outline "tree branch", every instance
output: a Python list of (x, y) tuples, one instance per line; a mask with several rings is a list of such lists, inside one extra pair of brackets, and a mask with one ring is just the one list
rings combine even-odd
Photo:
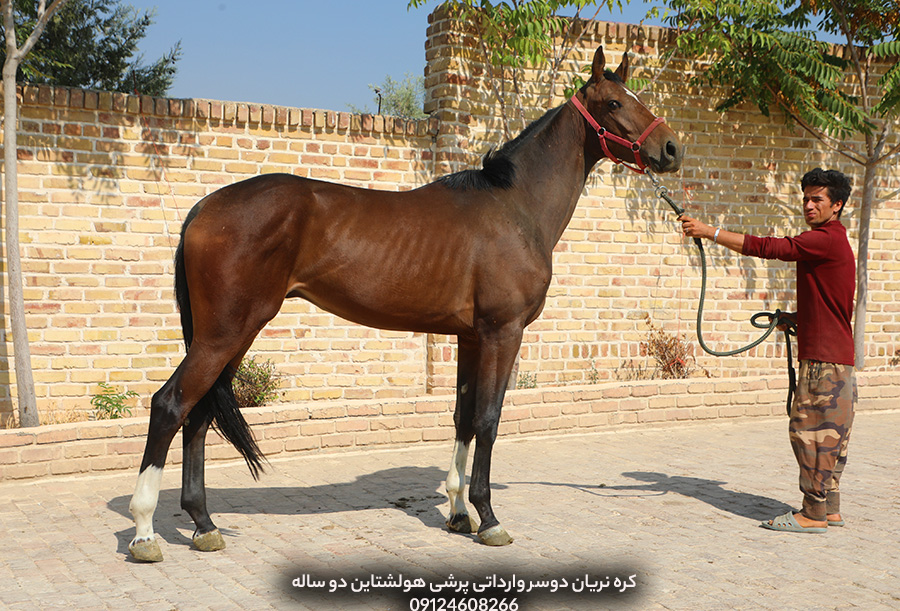
[(900, 143), (899, 143), (885, 153), (876, 159), (875, 162), (877, 164), (899, 153), (900, 153)]
[(851, 147), (845, 144), (841, 141), (825, 134), (810, 125), (798, 115), (794, 112), (782, 95), (767, 85), (768, 90), (772, 92), (779, 107), (791, 117), (802, 128), (821, 142), (827, 147), (833, 151), (844, 156), (852, 161), (861, 165), (866, 165), (866, 159)]
[(2, 0), (2, 4), (0, 4), (0, 8), (2, 8), (5, 35), (6, 57), (5, 64), (16, 60), (16, 55), (17, 49), (14, 22), (14, 13), (13, 0)]
[[(38, 19), (34, 28), (23, 45), (16, 53), (16, 61), (19, 62), (29, 53), (40, 37), (47, 24), (57, 10), (69, 0), (54, 0), (48, 9), (46, 6), (46, 0), (40, 0), (38, 8)], [(13, 0), (8, 0), (9, 5), (12, 6)]]
[[(562, 64), (574, 48), (578, 45), (585, 34), (586, 28), (582, 27), (577, 37), (567, 46), (560, 45), (558, 56), (554, 58), (551, 67), (549, 82), (550, 82), (550, 90), (548, 96), (547, 106), (552, 105), (553, 91)], [(577, 23), (583, 21), (580, 16), (581, 6), (576, 11), (575, 15), (571, 18), (562, 39), (564, 41), (569, 39), (572, 31)], [(604, 5), (600, 5), (597, 9), (594, 14), (588, 21), (592, 21), (596, 19)]]
[(491, 54), (485, 39), (484, 28), (482, 20), (488, 18), (488, 16), (474, 7), (470, 7), (471, 13), (464, 8), (460, 9), (459, 17), (473, 23), (484, 61), (489, 86), (500, 104), (500, 113), (502, 118), (504, 137), (509, 140), (510, 136), (506, 106), (504, 99), (504, 92), (498, 89), (497, 80), (494, 74)]
[[(861, 105), (864, 115), (868, 117), (870, 114), (868, 88), (868, 65), (864, 71), (862, 61), (853, 38), (855, 33), (847, 19), (846, 15), (839, 3), (832, 0), (831, 3), (833, 9), (840, 19), (841, 28), (847, 40), (847, 44), (845, 48), (849, 50), (851, 58), (859, 84)], [(867, 151), (869, 158), (873, 158), (876, 154), (873, 148), (871, 139), (867, 137), (866, 142)]]
[(868, 116), (868, 98), (866, 90), (867, 81), (864, 77), (862, 65), (854, 40), (854, 33), (841, 6), (833, 0), (831, 2), (833, 9), (840, 19), (841, 29), (847, 41), (846, 47), (849, 51), (861, 89), (861, 93), (862, 105)]

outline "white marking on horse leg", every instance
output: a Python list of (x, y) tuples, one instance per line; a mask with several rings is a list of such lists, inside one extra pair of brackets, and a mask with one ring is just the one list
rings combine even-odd
[(459, 440), (455, 440), (451, 463), (446, 482), (446, 488), (451, 505), (450, 514), (451, 516), (463, 514), (467, 514), (465, 503), (466, 470), (469, 447), (469, 445)]
[(149, 466), (139, 474), (134, 494), (131, 500), (129, 507), (136, 525), (136, 536), (132, 543), (153, 539), (153, 531), (152, 522), (155, 509), (157, 505), (163, 472), (161, 467)]

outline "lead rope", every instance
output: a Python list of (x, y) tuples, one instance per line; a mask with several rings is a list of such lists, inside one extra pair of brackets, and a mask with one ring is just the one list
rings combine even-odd
[[(719, 351), (711, 349), (705, 342), (702, 335), (702, 319), (707, 280), (707, 266), (704, 247), (700, 238), (692, 238), (698, 249), (701, 266), (701, 287), (698, 306), (697, 319), (697, 336), (699, 344), (705, 352), (717, 357), (732, 356), (750, 350), (764, 341), (781, 324), (785, 325), (784, 334), (787, 362), (789, 385), (786, 410), (789, 416), (794, 393), (796, 389), (796, 375), (793, 365), (791, 341), (790, 336), (796, 336), (796, 324), (785, 316), (783, 311), (777, 309), (773, 312), (759, 312), (753, 315), (750, 320), (751, 326), (766, 330), (759, 338), (747, 345), (733, 350)], [(643, 172), (648, 176), (654, 187), (657, 197), (665, 201), (673, 210), (679, 219), (685, 212), (685, 209), (678, 205), (669, 195), (668, 190), (648, 168)], [(768, 324), (759, 321), (763, 318), (768, 318)]]

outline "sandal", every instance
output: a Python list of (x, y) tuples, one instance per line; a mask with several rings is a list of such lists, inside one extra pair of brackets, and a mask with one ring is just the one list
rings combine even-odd
[(827, 532), (827, 527), (802, 527), (796, 520), (793, 511), (789, 511), (785, 514), (777, 517), (768, 522), (762, 522), (761, 526), (767, 529), (784, 532), (813, 533), (823, 533)]

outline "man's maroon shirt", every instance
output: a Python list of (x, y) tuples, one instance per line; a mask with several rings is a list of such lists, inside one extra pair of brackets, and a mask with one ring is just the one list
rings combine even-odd
[(796, 262), (797, 276), (798, 359), (849, 365), (854, 365), (854, 349), (851, 323), (855, 288), (855, 259), (848, 240), (846, 229), (839, 220), (832, 220), (820, 227), (806, 231), (794, 237), (779, 238), (745, 235), (741, 254), (762, 258)]

